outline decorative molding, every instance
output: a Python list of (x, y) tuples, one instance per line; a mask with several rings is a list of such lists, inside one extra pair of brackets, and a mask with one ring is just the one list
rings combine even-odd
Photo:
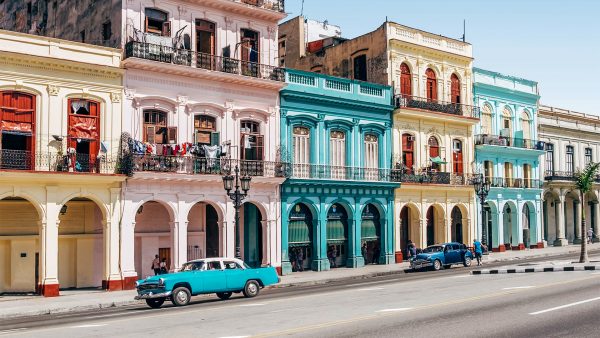
[(325, 117), (325, 114), (318, 114), (317, 116), (319, 121), (324, 121)]
[(130, 100), (133, 100), (135, 98), (136, 90), (131, 88), (125, 88), (125, 97)]
[(177, 97), (177, 101), (179, 105), (187, 105), (188, 100), (188, 96), (178, 95)]
[(111, 93), (111, 101), (114, 103), (120, 103), (122, 99), (121, 93)]
[(60, 91), (60, 88), (58, 86), (52, 85), (48, 85), (47, 88), (48, 94), (51, 96), (58, 96)]

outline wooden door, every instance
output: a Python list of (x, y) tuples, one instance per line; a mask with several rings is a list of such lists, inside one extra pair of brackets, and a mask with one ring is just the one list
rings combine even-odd
[(437, 101), (437, 81), (435, 73), (432, 69), (428, 68), (426, 71), (427, 81), (426, 88), (428, 101)]
[(411, 96), (412, 94), (411, 78), (412, 78), (410, 70), (408, 66), (404, 63), (402, 63), (401, 66), (401, 93), (403, 97)]
[(452, 74), (451, 77), (451, 102), (455, 104), (459, 104), (461, 103), (460, 90), (460, 81), (456, 74)]
[(163, 259), (167, 260), (166, 261), (167, 269), (168, 272), (170, 270), (171, 264), (171, 248), (159, 248), (159, 258), (162, 263)]
[(97, 156), (100, 146), (100, 107), (98, 102), (78, 99), (70, 99), (68, 102), (69, 105), (68, 110), (68, 147), (76, 150), (76, 154), (71, 159), (71, 168), (77, 168), (78, 163), (82, 171), (89, 171), (95, 168)]

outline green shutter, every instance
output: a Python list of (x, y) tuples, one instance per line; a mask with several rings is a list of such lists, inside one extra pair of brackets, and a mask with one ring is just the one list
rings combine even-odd
[(327, 242), (343, 242), (347, 240), (345, 221), (338, 219), (331, 220), (327, 220)]
[(220, 145), (220, 133), (218, 132), (211, 132), (211, 146), (216, 146)]
[(363, 219), (361, 223), (361, 237), (363, 240), (370, 239), (377, 239), (379, 238), (378, 231), (379, 224), (378, 220), (370, 219)]
[(289, 246), (302, 246), (311, 244), (310, 233), (310, 225), (306, 221), (300, 220), (291, 220), (288, 224), (288, 240)]

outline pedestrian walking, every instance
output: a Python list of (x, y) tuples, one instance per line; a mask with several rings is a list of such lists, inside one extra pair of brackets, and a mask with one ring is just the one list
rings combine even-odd
[(298, 271), (297, 262), (297, 253), (296, 255), (297, 248), (292, 248), (289, 253), (289, 261), (291, 262), (292, 266), (292, 270), (293, 272)]
[(376, 264), (378, 263), (378, 259), (380, 255), (380, 247), (377, 245), (376, 245), (373, 250), (372, 264)]
[(155, 275), (159, 275), (160, 273), (160, 262), (159, 255), (155, 255), (155, 259), (152, 262), (151, 269), (154, 271)]
[(593, 229), (590, 227), (587, 232), (588, 245), (589, 244), (591, 244), (593, 240)]
[(367, 249), (367, 245), (365, 241), (362, 245), (361, 249), (361, 253), (365, 262), (366, 264), (367, 262), (367, 253), (368, 255)]
[(473, 243), (475, 254), (475, 256), (477, 260), (477, 265), (480, 266), (482, 265), (482, 256), (483, 250), (481, 242), (474, 238)]
[(160, 263), (160, 274), (166, 274), (168, 271), (166, 260), (164, 257)]

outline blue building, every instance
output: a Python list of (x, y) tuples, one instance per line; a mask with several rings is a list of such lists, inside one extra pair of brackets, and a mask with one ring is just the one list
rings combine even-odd
[(319, 271), (341, 266), (360, 267), (367, 263), (389, 264), (394, 262), (393, 200), (394, 190), (399, 184), (393, 182), (390, 169), (391, 153), (391, 111), (391, 87), (301, 71), (289, 70), (286, 76), (287, 87), (281, 91), (281, 157), (291, 163), (289, 177), (281, 186), (282, 223), (282, 274), (309, 269)]
[(539, 177), (540, 156), (544, 153), (544, 143), (537, 140), (538, 103), (539, 99), (537, 82), (500, 74), (495, 72), (474, 68), (474, 102), (481, 110), (481, 120), (475, 131), (475, 152), (477, 167), (491, 183), (491, 188), (484, 207), (483, 219), (484, 229), (481, 225), (481, 209), (478, 213), (478, 236), (491, 248), (495, 251), (516, 250), (543, 247), (541, 224), (541, 203), (542, 183)]

